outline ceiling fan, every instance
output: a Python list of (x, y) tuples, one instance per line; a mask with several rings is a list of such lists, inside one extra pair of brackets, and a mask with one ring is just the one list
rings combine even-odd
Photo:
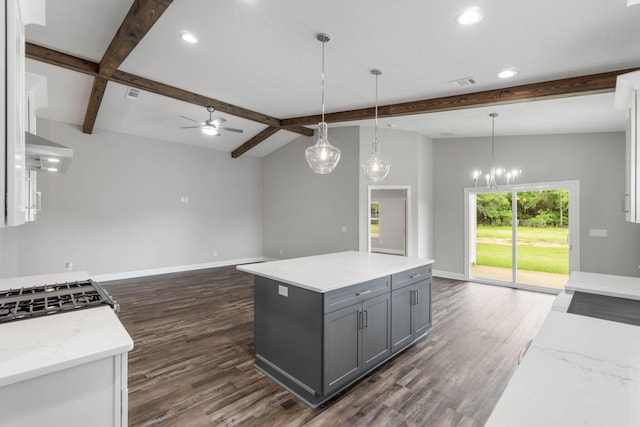
[(239, 133), (243, 133), (243, 130), (221, 126), (227, 120), (220, 117), (214, 119), (212, 116), (215, 110), (215, 108), (211, 106), (207, 106), (206, 108), (209, 113), (209, 118), (204, 122), (200, 122), (191, 118), (184, 116), (180, 115), (182, 118), (198, 123), (198, 126), (183, 126), (182, 129), (195, 128), (200, 128), (202, 132), (208, 135), (216, 136), (220, 136), (222, 131), (227, 131)]

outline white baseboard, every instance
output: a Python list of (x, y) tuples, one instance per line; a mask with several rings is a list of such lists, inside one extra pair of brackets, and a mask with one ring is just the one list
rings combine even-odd
[(465, 274), (437, 270), (433, 270), (432, 273), (433, 276), (438, 277), (457, 280), (467, 280), (464, 275)]
[(264, 261), (268, 259), (264, 257), (256, 257), (254, 258), (238, 259), (196, 264), (167, 267), (152, 269), (114, 273), (91, 275), (91, 278), (97, 282), (102, 282), (125, 279), (139, 277), (171, 273), (186, 271), (237, 265)]

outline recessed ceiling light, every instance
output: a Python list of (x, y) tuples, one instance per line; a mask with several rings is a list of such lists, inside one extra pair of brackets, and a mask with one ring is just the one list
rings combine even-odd
[(480, 21), (483, 17), (482, 10), (478, 7), (473, 7), (466, 10), (456, 17), (457, 22), (463, 25), (468, 25), (476, 23)]
[(51, 163), (59, 163), (60, 161), (59, 159), (55, 158), (47, 158), (47, 161)]
[(186, 42), (192, 44), (194, 44), (198, 42), (198, 39), (191, 33), (187, 32), (183, 32), (181, 35), (181, 38)]
[(51, 168), (47, 168), (47, 171), (53, 172), (57, 172), (58, 170), (57, 168), (49, 167)]
[(498, 77), (504, 79), (510, 78), (515, 76), (517, 74), (517, 70), (514, 68), (508, 68), (510, 69), (506, 69), (498, 73)]

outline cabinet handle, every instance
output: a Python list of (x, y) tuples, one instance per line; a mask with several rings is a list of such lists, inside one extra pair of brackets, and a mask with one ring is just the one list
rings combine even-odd
[(357, 325), (358, 329), (362, 329), (362, 313), (361, 311), (357, 311)]
[(356, 296), (359, 296), (367, 294), (371, 292), (370, 290), (365, 290), (361, 292), (358, 292), (357, 291)]
[(410, 278), (411, 279), (417, 278), (421, 276), (421, 274), (419, 273), (417, 274), (411, 275)]
[(415, 290), (415, 305), (418, 305), (419, 303), (419, 291), (417, 290)]
[(369, 311), (365, 310), (363, 312), (363, 328), (369, 327), (368, 326), (368, 312)]

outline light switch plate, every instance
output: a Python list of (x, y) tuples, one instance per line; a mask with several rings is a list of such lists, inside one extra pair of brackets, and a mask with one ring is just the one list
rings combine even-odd
[(278, 291), (279, 295), (286, 297), (288, 297), (288, 287), (282, 285), (278, 285)]
[(589, 236), (592, 237), (607, 237), (607, 230), (605, 229), (589, 229)]

